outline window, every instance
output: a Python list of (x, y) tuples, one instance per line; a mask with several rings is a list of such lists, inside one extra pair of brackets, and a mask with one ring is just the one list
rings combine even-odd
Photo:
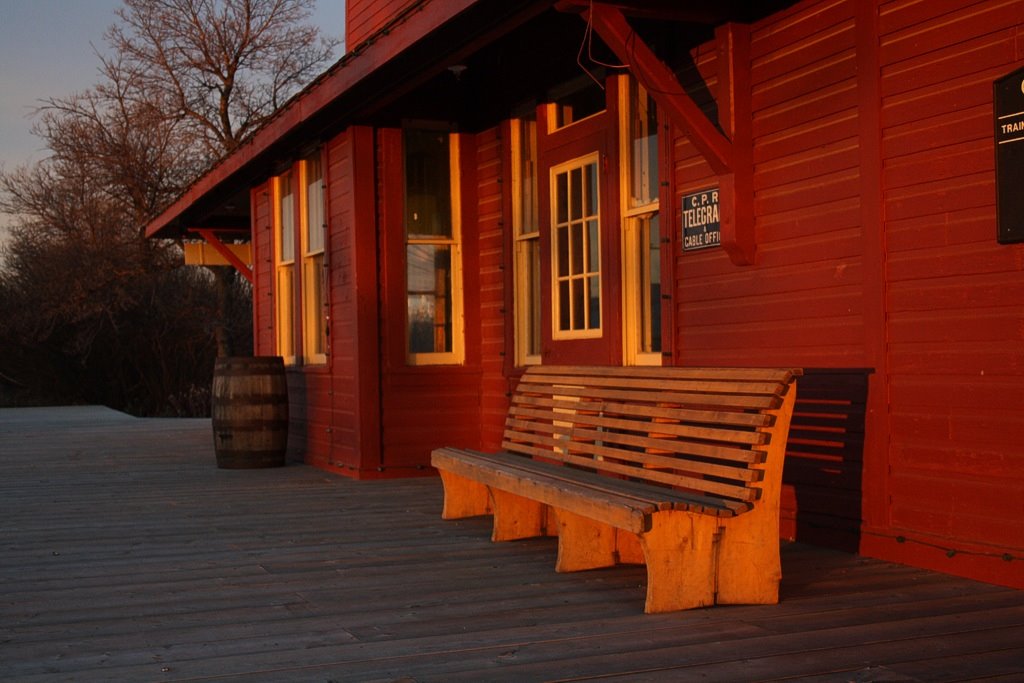
[(537, 124), (535, 119), (522, 119), (513, 122), (511, 141), (512, 154), (514, 262), (515, 282), (514, 292), (516, 365), (536, 364), (541, 362), (541, 315), (540, 236), (538, 202), (537, 155)]
[(661, 291), (658, 159), (658, 119), (655, 101), (640, 84), (630, 80), (628, 89), (623, 89), (628, 99), (622, 108), (622, 156), (627, 162), (623, 182), (624, 307), (624, 345), (627, 364), (661, 364)]
[(551, 182), (553, 305), (553, 339), (565, 339), (599, 337), (601, 332), (600, 240), (599, 236), (600, 208), (598, 185), (598, 153), (594, 154), (551, 168)]
[(326, 363), (328, 326), (325, 296), (324, 240), (325, 228), (323, 176), (321, 156), (319, 151), (302, 161), (304, 189), (303, 193), (302, 258), (302, 289), (303, 345), (305, 362), (313, 364)]
[(457, 166), (457, 137), (440, 130), (409, 128), (404, 131), (405, 220), (406, 244), (407, 340), (408, 359), (411, 364), (461, 363), (463, 358), (462, 338), (460, 233), (458, 203), (458, 187), (451, 170)]
[(276, 181), (275, 280), (275, 309), (277, 353), (284, 358), (285, 363), (294, 363), (296, 354), (295, 341), (295, 328), (293, 315), (295, 255), (295, 208), (293, 182), (293, 175), (289, 172), (278, 177)]

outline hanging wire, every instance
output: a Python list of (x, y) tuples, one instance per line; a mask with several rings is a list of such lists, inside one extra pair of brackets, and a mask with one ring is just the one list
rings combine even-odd
[(586, 50), (586, 56), (590, 63), (608, 68), (619, 69), (628, 69), (630, 64), (613, 64), (604, 62), (596, 58), (593, 53), (593, 12), (594, 0), (590, 0), (590, 7), (585, 32), (577, 56), (577, 63), (584, 72), (603, 90), (605, 85), (584, 65), (583, 60), (584, 51)]

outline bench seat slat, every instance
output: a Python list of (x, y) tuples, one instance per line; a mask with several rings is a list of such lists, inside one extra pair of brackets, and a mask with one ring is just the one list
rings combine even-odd
[[(620, 494), (634, 496), (640, 500), (654, 505), (659, 509), (668, 509), (698, 511), (719, 516), (731, 516), (751, 509), (752, 503), (711, 496), (697, 491), (682, 491), (645, 482), (612, 478), (574, 467), (535, 459), (511, 452), (492, 454), (478, 454), (492, 460), (499, 465), (511, 458), (514, 466), (531, 471), (537, 471), (556, 478), (563, 478), (573, 481), (583, 481), (592, 487)], [(478, 452), (468, 451), (476, 456)]]
[[(720, 516), (732, 516), (750, 507), (732, 501), (722, 501), (711, 497), (664, 489), (611, 478), (523, 457), (512, 453), (485, 453), (447, 448), (433, 451), (434, 464), (451, 472), (534, 499), (557, 508), (591, 516), (605, 522), (637, 533), (647, 530), (647, 518), (653, 512), (666, 509), (685, 510)], [(595, 501), (611, 510), (602, 513), (594, 510)]]

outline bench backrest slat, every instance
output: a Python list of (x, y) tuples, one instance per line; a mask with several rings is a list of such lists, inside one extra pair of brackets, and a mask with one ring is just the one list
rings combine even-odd
[[(554, 445), (571, 449), (578, 443), (596, 442), (604, 444), (637, 447), (637, 452), (623, 448), (613, 453), (602, 454), (650, 464), (647, 454), (665, 451), (673, 454), (673, 460), (681, 464), (683, 456), (701, 457), (729, 461), (729, 471), (763, 460), (762, 452), (746, 448), (725, 446), (698, 441), (674, 438), (660, 438), (649, 432), (634, 433), (586, 428), (591, 418), (587, 416), (576, 416), (571, 426), (567, 424), (559, 424), (560, 418), (554, 417), (554, 424), (545, 420), (535, 421), (511, 420), (506, 421), (506, 440), (528, 442), (536, 436), (554, 435)], [(663, 427), (659, 425), (650, 429)]]
[[(634, 403), (602, 398), (588, 398), (593, 403), (604, 403), (599, 409), (605, 410), (610, 413), (640, 417), (671, 419), (669, 420), (683, 419), (693, 423), (713, 425), (748, 427), (752, 428), (770, 426), (772, 422), (772, 416), (766, 413), (756, 412), (738, 412), (715, 410), (701, 410), (676, 407), (660, 407), (656, 404)], [(512, 400), (513, 405), (536, 406), (569, 409), (575, 409), (580, 404), (578, 400), (559, 400), (536, 393), (528, 394), (523, 391), (514, 393)], [(575, 394), (582, 397), (585, 392), (579, 391)]]
[[(573, 424), (582, 424), (609, 429), (631, 430), (636, 428), (636, 419), (603, 417), (610, 414), (618, 414), (629, 415), (607, 404), (581, 403), (574, 404), (559, 402), (553, 410), (536, 410), (514, 405), (509, 412), (521, 418), (558, 419), (559, 410), (574, 409), (579, 411), (574, 416)], [(657, 432), (667, 435), (714, 441), (719, 440), (733, 443), (764, 444), (768, 437), (764, 432), (753, 431), (749, 432), (677, 423), (666, 410), (661, 421), (652, 421), (658, 425)], [(738, 458), (744, 461), (750, 461), (744, 458)]]
[(774, 414), (798, 371), (783, 369), (636, 367), (594, 367), (539, 366), (528, 368), (516, 389), (507, 419), (503, 445), (505, 450), (603, 474), (706, 496), (711, 508), (739, 513), (745, 510), (759, 497), (762, 474), (760, 467), (770, 442)]
[[(538, 393), (571, 396), (583, 396), (599, 398), (614, 398), (630, 401), (638, 399), (648, 401), (680, 402), (691, 405), (730, 407), (759, 410), (777, 408), (781, 403), (780, 395), (766, 392), (752, 393), (743, 392), (721, 393), (714, 391), (703, 391), (698, 387), (687, 385), (686, 390), (676, 391), (668, 391), (673, 388), (653, 380), (645, 381), (645, 386), (613, 384), (594, 377), (595, 384), (584, 389), (570, 383), (580, 381), (581, 377), (553, 377), (559, 381), (551, 384), (538, 384), (529, 380), (527, 391), (535, 389)], [(748, 392), (755, 392), (758, 387), (748, 384), (745, 388)], [(602, 391), (601, 387), (615, 387)]]

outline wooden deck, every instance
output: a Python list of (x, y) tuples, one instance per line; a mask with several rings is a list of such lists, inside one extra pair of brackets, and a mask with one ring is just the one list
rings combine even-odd
[(615, 681), (897, 681), (1024, 680), (1024, 592), (800, 545), (784, 547), (782, 602), (772, 607), (724, 607), (653, 616), (643, 615), (644, 571), (634, 566), (563, 575), (553, 572), (555, 545), (551, 538), (492, 545), (489, 520), (441, 521), (441, 484), (435, 479), (355, 483), (299, 464), (272, 470), (228, 471), (215, 468), (208, 420), (135, 419), (103, 408), (0, 409), (0, 681), (572, 681), (601, 679)]

